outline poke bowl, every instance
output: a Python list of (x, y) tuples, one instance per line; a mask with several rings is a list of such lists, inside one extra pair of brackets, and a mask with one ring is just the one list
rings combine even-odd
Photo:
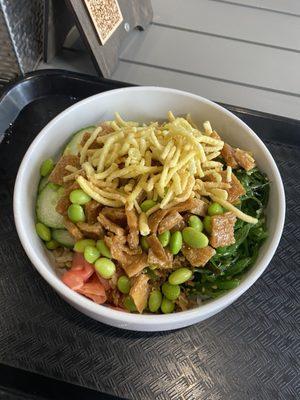
[(92, 96), (73, 105), (54, 118), (37, 136), (25, 154), (16, 179), (14, 194), (14, 217), (20, 240), (32, 264), (57, 293), (76, 309), (94, 319), (119, 328), (142, 331), (160, 331), (180, 328), (205, 320), (227, 307), (251, 287), (268, 266), (280, 241), (285, 218), (285, 199), (283, 186), (277, 166), (266, 146), (248, 126), (228, 110), (202, 97), (178, 90), (158, 87), (135, 87), (114, 90)]

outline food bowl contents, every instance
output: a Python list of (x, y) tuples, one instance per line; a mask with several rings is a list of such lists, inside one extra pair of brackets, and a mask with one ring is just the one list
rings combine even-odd
[(98, 125), (85, 128), (74, 134), (55, 164), (51, 159), (43, 161), (40, 170), (41, 178), (39, 184), (36, 205), (36, 232), (52, 255), (63, 282), (72, 289), (99, 304), (104, 304), (123, 311), (142, 313), (170, 313), (192, 308), (207, 300), (214, 299), (239, 285), (243, 273), (254, 264), (260, 247), (267, 236), (266, 223), (264, 211), (268, 201), (269, 185), (267, 177), (256, 167), (254, 155), (247, 151), (233, 147), (222, 140), (221, 132), (217, 133), (207, 120), (200, 129), (195, 125), (190, 116), (176, 118), (170, 111), (165, 122), (140, 123), (132, 121), (124, 121), (117, 112), (115, 120), (102, 122)]

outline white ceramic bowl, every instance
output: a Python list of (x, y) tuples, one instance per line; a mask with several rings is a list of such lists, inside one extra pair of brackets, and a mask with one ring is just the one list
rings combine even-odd
[[(99, 321), (120, 328), (143, 331), (159, 331), (175, 329), (193, 324), (208, 318), (225, 308), (242, 295), (260, 276), (267, 267), (275, 252), (283, 230), (285, 211), (285, 199), (283, 186), (279, 172), (273, 159), (267, 148), (249, 127), (226, 109), (202, 97), (177, 90), (157, 87), (135, 87), (115, 90), (95, 95), (75, 104), (57, 116), (43, 129), (30, 146), (20, 166), (16, 181), (14, 195), (14, 213), (17, 230), (23, 246), (32, 263), (45, 280), (55, 289), (57, 293), (78, 310)], [(112, 119), (115, 111), (119, 112), (124, 118), (143, 122), (166, 119), (167, 110), (172, 110), (175, 115), (191, 113), (194, 120), (200, 126), (205, 120), (209, 120), (225, 141), (233, 145), (253, 152), (259, 168), (267, 174), (271, 182), (270, 198), (267, 210), (267, 216), (269, 237), (260, 250), (257, 262), (245, 275), (240, 285), (222, 297), (191, 310), (167, 315), (137, 315), (111, 309), (97, 304), (71, 290), (60, 281), (51, 264), (47, 252), (35, 232), (35, 206), (40, 164), (44, 159), (58, 155), (70, 138), (71, 134), (81, 128), (103, 120)]]

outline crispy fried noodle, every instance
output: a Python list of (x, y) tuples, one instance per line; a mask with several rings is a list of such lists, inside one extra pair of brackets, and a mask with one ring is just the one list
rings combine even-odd
[[(106, 122), (110, 129), (109, 133), (104, 134), (101, 127), (97, 127), (82, 147), (80, 153), (80, 160), (81, 170), (85, 171), (86, 177), (72, 169), (72, 177), (76, 177), (77, 182), (83, 190), (99, 203), (106, 206), (115, 207), (127, 206), (129, 210), (135, 208), (140, 213), (137, 200), (142, 192), (146, 192), (148, 198), (158, 198), (158, 203), (155, 209), (151, 209), (151, 214), (159, 208), (165, 209), (199, 195), (208, 196), (228, 208), (239, 218), (246, 222), (257, 223), (257, 219), (247, 215), (226, 201), (223, 190), (224, 184), (220, 173), (223, 169), (223, 165), (220, 161), (216, 161), (225, 143), (220, 139), (211, 137), (213, 132), (209, 120), (203, 124), (204, 132), (198, 130), (189, 118), (176, 117), (169, 111), (169, 121), (161, 125), (157, 122), (146, 125), (131, 121), (125, 122), (117, 112), (115, 120)], [(141, 235), (147, 231), (147, 219), (149, 215), (143, 215), (140, 224)], [(95, 141), (102, 144), (101, 148), (93, 151), (89, 148)], [(225, 181), (230, 182), (232, 168), (228, 167)], [(212, 182), (207, 184), (206, 176), (212, 177)]]

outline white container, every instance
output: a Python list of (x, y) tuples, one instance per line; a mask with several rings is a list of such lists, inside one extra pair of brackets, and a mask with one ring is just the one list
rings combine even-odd
[[(94, 319), (113, 326), (130, 330), (149, 331), (159, 331), (175, 329), (193, 324), (206, 319), (224, 309), (237, 299), (259, 278), (270, 262), (277, 248), (283, 229), (285, 213), (285, 199), (283, 186), (279, 172), (273, 158), (264, 144), (248, 126), (230, 112), (215, 103), (196, 95), (172, 89), (156, 87), (134, 87), (118, 89), (95, 95), (75, 104), (57, 116), (43, 129), (30, 146), (20, 166), (16, 181), (14, 195), (14, 217), (19, 236), (26, 253), (37, 270), (59, 295), (78, 310)], [(191, 113), (193, 119), (200, 127), (205, 120), (209, 120), (214, 128), (226, 142), (252, 152), (260, 169), (268, 175), (271, 183), (270, 197), (267, 209), (268, 238), (260, 250), (256, 263), (244, 276), (240, 285), (223, 296), (191, 310), (165, 315), (138, 315), (115, 310), (95, 303), (70, 289), (60, 281), (51, 264), (49, 255), (35, 231), (35, 203), (41, 162), (45, 159), (59, 155), (72, 133), (84, 127), (104, 120), (113, 119), (114, 112), (118, 111), (124, 119), (136, 120), (142, 122), (165, 120), (169, 109), (176, 115)]]

